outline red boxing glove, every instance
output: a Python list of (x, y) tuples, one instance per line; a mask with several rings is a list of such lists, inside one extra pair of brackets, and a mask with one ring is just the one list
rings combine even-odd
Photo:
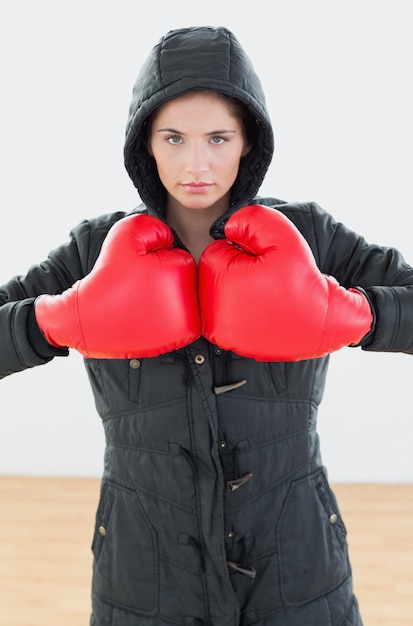
[(199, 291), (203, 335), (211, 342), (223, 348), (260, 361), (296, 361), (320, 357), (351, 344), (357, 344), (371, 328), (373, 319), (371, 309), (367, 299), (359, 290), (342, 288), (335, 278), (320, 273), (309, 245), (292, 222), (279, 211), (259, 205), (252, 205), (241, 209), (231, 216), (225, 227), (226, 239), (215, 241), (205, 249), (200, 259), (198, 269)]
[(51, 345), (74, 348), (86, 357), (115, 358), (151, 357), (183, 347), (198, 338), (201, 333), (196, 281), (196, 264), (192, 256), (186, 251), (174, 247), (173, 236), (168, 226), (157, 218), (142, 214), (136, 214), (122, 219), (111, 228), (104, 242), (99, 256), (91, 272), (60, 295), (42, 295), (35, 302), (35, 312), (37, 323)]

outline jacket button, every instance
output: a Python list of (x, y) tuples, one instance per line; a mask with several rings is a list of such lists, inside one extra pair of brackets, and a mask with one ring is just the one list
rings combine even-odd
[(141, 365), (141, 361), (138, 359), (131, 359), (130, 362), (130, 367), (133, 369), (139, 369)]
[(334, 513), (330, 515), (329, 520), (331, 524), (335, 524), (337, 522), (338, 518), (337, 514)]
[(105, 537), (107, 533), (106, 528), (102, 525), (100, 525), (98, 530), (100, 535), (104, 537)]
[(205, 358), (204, 355), (200, 354), (197, 354), (195, 357), (195, 363), (199, 365), (203, 364), (205, 362)]
[(217, 347), (216, 347), (214, 351), (216, 355), (220, 356), (221, 354), (222, 356), (223, 350), (221, 348)]
[(226, 533), (226, 537), (230, 539), (232, 539), (234, 537), (234, 533), (233, 531), (229, 531)]
[(225, 441), (221, 441), (220, 443), (219, 441), (219, 446), (221, 449), (225, 449), (227, 447), (227, 443)]

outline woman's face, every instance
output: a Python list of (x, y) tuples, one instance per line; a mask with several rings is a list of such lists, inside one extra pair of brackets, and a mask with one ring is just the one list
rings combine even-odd
[(168, 209), (178, 206), (196, 210), (206, 209), (229, 199), (229, 191), (237, 176), (241, 157), (249, 151), (242, 123), (236, 113), (234, 106), (222, 96), (213, 92), (193, 92), (167, 102), (158, 109), (152, 121), (150, 130), (148, 148), (156, 163), (160, 179), (168, 193)]

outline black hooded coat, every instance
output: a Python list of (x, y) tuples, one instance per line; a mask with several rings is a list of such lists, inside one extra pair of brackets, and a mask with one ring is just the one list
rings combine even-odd
[[(105, 466), (92, 546), (94, 557), (91, 626), (239, 626), (361, 626), (361, 621), (353, 592), (345, 525), (321, 460), (316, 429), (317, 411), (323, 392), (329, 357), (295, 362), (260, 362), (227, 352), (201, 338), (185, 348), (154, 358), (84, 360), (106, 435)], [(398, 251), (369, 244), (313, 203), (291, 204), (272, 198), (256, 198), (273, 154), (273, 136), (261, 85), (249, 60), (233, 35), (226, 29), (202, 27), (169, 32), (152, 51), (136, 82), (126, 131), (125, 164), (144, 204), (136, 209), (164, 219), (165, 193), (144, 143), (145, 119), (161, 103), (194, 89), (212, 89), (238, 99), (248, 107), (258, 140), (243, 161), (232, 191), (230, 210), (210, 228), (213, 238), (224, 238), (223, 227), (230, 214), (247, 203), (258, 202), (281, 210), (304, 235), (322, 272), (336, 277), (342, 286), (364, 288), (373, 308), (375, 325), (359, 348), (374, 351), (397, 351), (413, 354), (413, 268), (407, 265)], [(34, 317), (34, 300), (42, 293), (60, 293), (90, 272), (110, 227), (128, 214), (120, 212), (84, 221), (72, 231), (69, 242), (51, 252), (46, 261), (0, 288), (0, 377), (42, 364), (69, 350), (52, 348), (41, 334)]]

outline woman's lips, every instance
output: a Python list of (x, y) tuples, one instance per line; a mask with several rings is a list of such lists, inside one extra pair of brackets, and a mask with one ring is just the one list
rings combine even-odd
[(181, 186), (187, 191), (191, 193), (204, 193), (208, 191), (213, 187), (212, 183), (200, 182), (198, 183), (192, 182), (188, 183), (186, 183)]

